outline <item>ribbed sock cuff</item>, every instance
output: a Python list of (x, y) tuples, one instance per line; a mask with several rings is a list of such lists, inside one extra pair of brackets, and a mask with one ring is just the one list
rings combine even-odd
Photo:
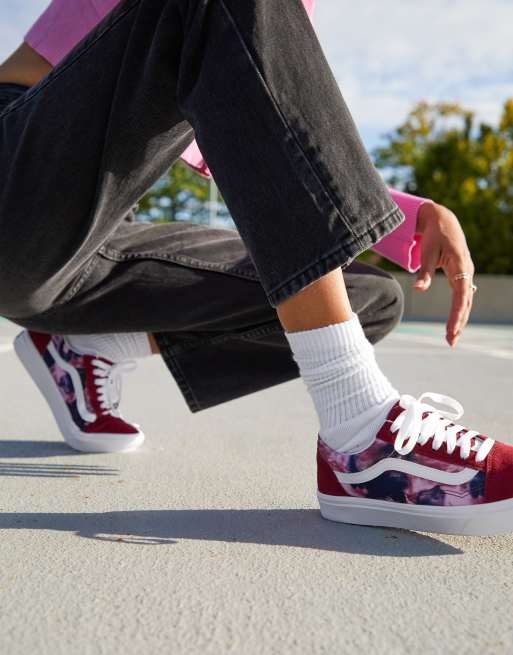
[(304, 360), (317, 360), (321, 357), (323, 358), (333, 353), (347, 352), (356, 349), (372, 347), (366, 337), (357, 314), (353, 313), (352, 319), (338, 324), (311, 330), (289, 333), (285, 333), (290, 346), (296, 358)]
[(103, 357), (116, 363), (128, 359), (135, 359), (149, 357), (152, 353), (147, 333), (118, 333), (114, 334), (82, 335), (69, 335), (66, 337), (71, 347), (79, 353)]
[(334, 447), (340, 448), (347, 444), (352, 447), (362, 439), (375, 438), (376, 429), (383, 421), (389, 409), (399, 395), (377, 364), (373, 347), (367, 339), (357, 315), (353, 314), (350, 320), (334, 325), (312, 330), (286, 334), (303, 380), (307, 386), (319, 416), (321, 437)]

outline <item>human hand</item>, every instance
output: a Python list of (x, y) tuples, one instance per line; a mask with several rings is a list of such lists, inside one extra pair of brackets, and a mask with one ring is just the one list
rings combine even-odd
[[(417, 232), (422, 235), (421, 248), (421, 265), (414, 287), (418, 292), (425, 292), (430, 288), (433, 276), (438, 268), (442, 268), (452, 289), (452, 304), (447, 324), (446, 339), (450, 346), (454, 347), (467, 323), (471, 312), (473, 300), (473, 277), (475, 269), (468, 247), (464, 233), (458, 220), (454, 213), (445, 207), (434, 203), (425, 203), (419, 209), (418, 215)], [(458, 273), (470, 273), (470, 279), (453, 279)]]

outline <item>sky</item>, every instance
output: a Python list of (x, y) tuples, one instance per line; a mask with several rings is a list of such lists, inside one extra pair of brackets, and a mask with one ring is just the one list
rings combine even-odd
[[(317, 0), (315, 25), (327, 57), (368, 148), (373, 149), (385, 134), (398, 125), (417, 101), (457, 101), (476, 112), (480, 120), (497, 123), (502, 104), (507, 97), (513, 97), (513, 40), (510, 35), (513, 22), (513, 0), (378, 0)], [(50, 0), (0, 0), (0, 61), (17, 46), (28, 27), (47, 5)]]

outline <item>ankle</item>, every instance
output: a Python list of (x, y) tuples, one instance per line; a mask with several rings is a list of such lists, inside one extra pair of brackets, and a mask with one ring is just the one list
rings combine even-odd
[(151, 352), (153, 354), (160, 354), (160, 349), (157, 342), (155, 336), (150, 333), (147, 335), (150, 346)]
[(278, 316), (285, 330), (290, 333), (295, 333), (308, 330), (313, 330), (344, 322), (350, 320), (353, 314), (346, 289), (342, 272), (340, 267), (312, 283), (282, 303), (277, 308)]
[(353, 315), (350, 321), (319, 329), (286, 335), (303, 378), (318, 413), (320, 424), (320, 436), (335, 448), (355, 447), (372, 432), (372, 426), (382, 420), (400, 396), (377, 364), (373, 347), (366, 338), (357, 315)]
[(325, 429), (321, 428), (319, 432), (320, 438), (334, 450), (346, 452), (358, 452), (370, 446), (393, 406), (396, 404), (400, 397), (398, 393), (394, 391), (386, 400), (373, 406), (361, 414), (351, 419)]

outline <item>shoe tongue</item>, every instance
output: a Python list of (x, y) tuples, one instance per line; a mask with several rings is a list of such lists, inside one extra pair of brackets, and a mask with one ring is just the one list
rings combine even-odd
[(95, 382), (96, 376), (93, 371), (98, 367), (93, 362), (96, 360), (102, 361), (110, 367), (114, 365), (114, 363), (103, 357), (92, 355), (84, 355), (87, 373), (87, 394), (96, 414), (100, 416), (103, 412), (98, 395), (98, 388)]
[(399, 401), (397, 401), (392, 407), (390, 410), (386, 420), (389, 421), (394, 421), (397, 417), (398, 415), (404, 411), (404, 410), (403, 406), (402, 408)]

